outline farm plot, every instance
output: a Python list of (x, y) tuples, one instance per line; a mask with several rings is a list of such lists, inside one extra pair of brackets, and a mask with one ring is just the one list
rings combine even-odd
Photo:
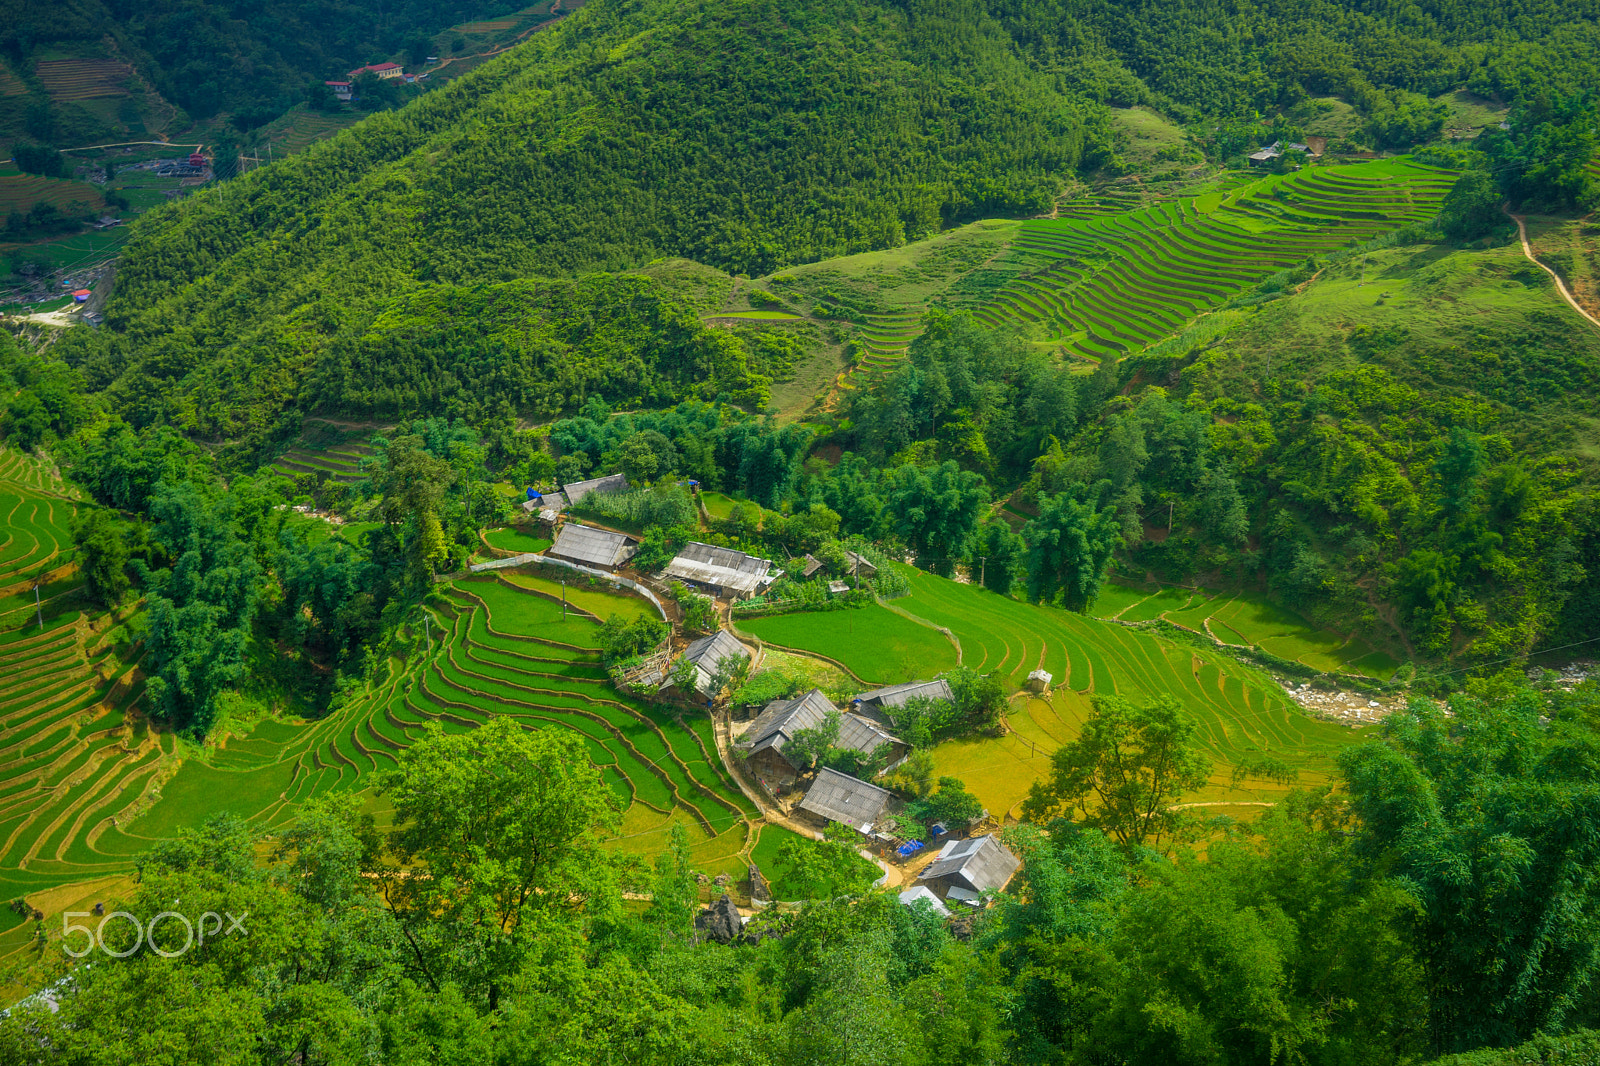
[(520, 554), (541, 552), (551, 546), (552, 542), (549, 538), (540, 536), (514, 527), (508, 527), (490, 531), (483, 537), (487, 544), (495, 548)]
[[(66, 486), (36, 459), (10, 451), (0, 451), (0, 504), (7, 512), (0, 566), (0, 686), (0, 891), (10, 896), (118, 871), (119, 864), (85, 853), (81, 842), (113, 819), (129, 817), (173, 753), (173, 741), (152, 734), (128, 713), (142, 692), (143, 680), (136, 670), (137, 652), (122, 618), (84, 613), (88, 603), (75, 593), (81, 582), (68, 563), (68, 524), (74, 505)], [(29, 590), (38, 577), (47, 578), (37, 602)]]
[(432, 723), (448, 731), (468, 731), (495, 715), (508, 715), (528, 728), (559, 728), (577, 734), (627, 814), (621, 849), (659, 852), (671, 820), (685, 820), (696, 828), (695, 855), (729, 871), (748, 844), (749, 821), (758, 813), (723, 770), (710, 736), (683, 723), (666, 710), (637, 701), (613, 689), (598, 656), (596, 623), (573, 612), (563, 620), (560, 603), (494, 578), (474, 578), (442, 589), (410, 660), (393, 659), (362, 695), (323, 719), (303, 723), (263, 722), (249, 738), (232, 740), (206, 762), (188, 761), (162, 789), (160, 799), (135, 823), (112, 828), (89, 842), (89, 852), (110, 859), (134, 854), (177, 829), (225, 809), (273, 826), (291, 819), (297, 804), (328, 791), (370, 789), (375, 772), (396, 767), (400, 756)]
[(324, 449), (294, 448), (289, 450), (268, 468), (291, 478), (310, 476), (319, 480), (326, 479), (348, 484), (363, 478), (360, 463), (376, 454), (371, 446), (363, 443), (348, 442)]
[(818, 655), (839, 664), (865, 684), (886, 685), (930, 676), (957, 665), (956, 649), (948, 637), (933, 625), (927, 625), (876, 603), (865, 608), (815, 612), (803, 612), (738, 620), (738, 628), (782, 649), (790, 649)]
[(1014, 245), (1018, 252), (1049, 257), (1047, 264), (1019, 277), (978, 310), (978, 318), (994, 326), (1021, 327), (1065, 347), (1071, 354), (1094, 361), (1135, 351), (1177, 333), (1198, 316), (1243, 293), (1269, 275), (1296, 266), (1307, 259), (1432, 217), (1455, 180), (1454, 173), (1399, 161), (1314, 169), (1284, 176), (1262, 178), (1229, 193), (1192, 197), (1114, 212), (1073, 204), (1060, 218), (1025, 222)]
[(23, 173), (10, 163), (0, 165), (0, 211), (8, 214), (13, 211), (25, 214), (39, 203), (48, 203), (65, 212), (103, 209), (104, 202), (97, 187), (85, 182)]
[[(1087, 617), (1006, 598), (984, 589), (917, 572), (910, 574), (912, 596), (894, 602), (907, 613), (950, 630), (961, 644), (963, 664), (984, 673), (997, 671), (1013, 690), (1039, 666), (1053, 674), (1055, 689), (1048, 699), (1014, 700), (1013, 732), (1004, 737), (942, 744), (934, 753), (939, 772), (960, 776), (993, 811), (1009, 810), (1048, 766), (1048, 753), (1075, 734), (1088, 709), (1089, 693), (1117, 693), (1138, 701), (1164, 694), (1175, 696), (1200, 722), (1200, 744), (1214, 763), (1210, 785), (1194, 801), (1266, 802), (1286, 789), (1254, 782), (1235, 788), (1230, 771), (1244, 757), (1268, 753), (1297, 769), (1301, 786), (1329, 781), (1336, 753), (1358, 735), (1344, 726), (1307, 718), (1267, 675), (1223, 657)], [(942, 668), (930, 662), (919, 674), (926, 677)]]
[(104, 59), (63, 59), (59, 60), (40, 60), (36, 67), (38, 78), (53, 101), (82, 100), (112, 96), (128, 95), (128, 81), (133, 72), (132, 65)]

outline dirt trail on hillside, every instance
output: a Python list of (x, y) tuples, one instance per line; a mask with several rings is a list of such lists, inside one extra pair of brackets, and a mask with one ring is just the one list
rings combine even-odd
[(1526, 258), (1551, 276), (1564, 300), (1578, 313), (1595, 326), (1600, 327), (1600, 319), (1583, 308), (1577, 301), (1562, 278), (1556, 271), (1539, 260), (1534, 254), (1528, 239), (1526, 225), (1523, 216), (1512, 214), (1509, 209), (1509, 205), (1503, 205), (1502, 210), (1517, 223), (1523, 252)]

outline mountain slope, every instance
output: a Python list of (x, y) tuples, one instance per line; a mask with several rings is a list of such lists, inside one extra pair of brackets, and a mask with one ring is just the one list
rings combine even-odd
[[(232, 434), (219, 408), (194, 405), (194, 387), (222, 363), (254, 368), (236, 377), (245, 392), (289, 362), (313, 362), (332, 336), (372, 317), (377, 305), (428, 283), (463, 285), (636, 266), (675, 254), (741, 273), (895, 244), (962, 217), (1047, 211), (1064, 178), (1106, 142), (1101, 108), (1068, 95), (1013, 57), (1003, 34), (972, 5), (917, 0), (905, 8), (858, 0), (814, 0), (785, 6), (766, 0), (713, 4), (594, 3), (491, 64), (397, 113), (380, 114), (323, 146), (149, 216), (131, 239), (109, 315), (115, 334), (91, 362), (138, 420), (171, 419), (201, 433)], [(273, 402), (313, 407), (318, 397), (285, 393)], [(221, 403), (255, 402), (252, 396), (224, 396)]]

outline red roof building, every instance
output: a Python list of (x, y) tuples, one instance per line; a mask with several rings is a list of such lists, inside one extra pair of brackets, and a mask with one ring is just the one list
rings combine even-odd
[(204, 168), (207, 164), (207, 160), (205, 156), (198, 151), (189, 155), (188, 162), (189, 166)]
[(72, 294), (74, 301), (78, 303), (82, 303), (87, 301), (91, 294), (91, 290), (87, 289), (75, 290)]
[(398, 64), (390, 62), (381, 64), (365, 66), (349, 72), (349, 78), (354, 79), (365, 73), (371, 73), (380, 79), (400, 78), (403, 74), (403, 68)]

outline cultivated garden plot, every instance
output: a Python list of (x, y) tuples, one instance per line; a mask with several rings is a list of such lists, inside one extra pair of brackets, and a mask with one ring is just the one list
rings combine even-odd
[(1273, 273), (1293, 268), (1306, 260), (1433, 217), (1457, 175), (1400, 159), (1265, 177), (1229, 192), (1215, 192), (1109, 214), (1080, 212), (1074, 217), (1026, 222), (1013, 247), (1030, 254), (1050, 256), (1049, 264), (1017, 279), (977, 313), (990, 326), (1027, 329), (1042, 339), (1061, 343), (1072, 355), (1095, 361), (1136, 351), (1177, 333), (1196, 318), (1241, 295)]

